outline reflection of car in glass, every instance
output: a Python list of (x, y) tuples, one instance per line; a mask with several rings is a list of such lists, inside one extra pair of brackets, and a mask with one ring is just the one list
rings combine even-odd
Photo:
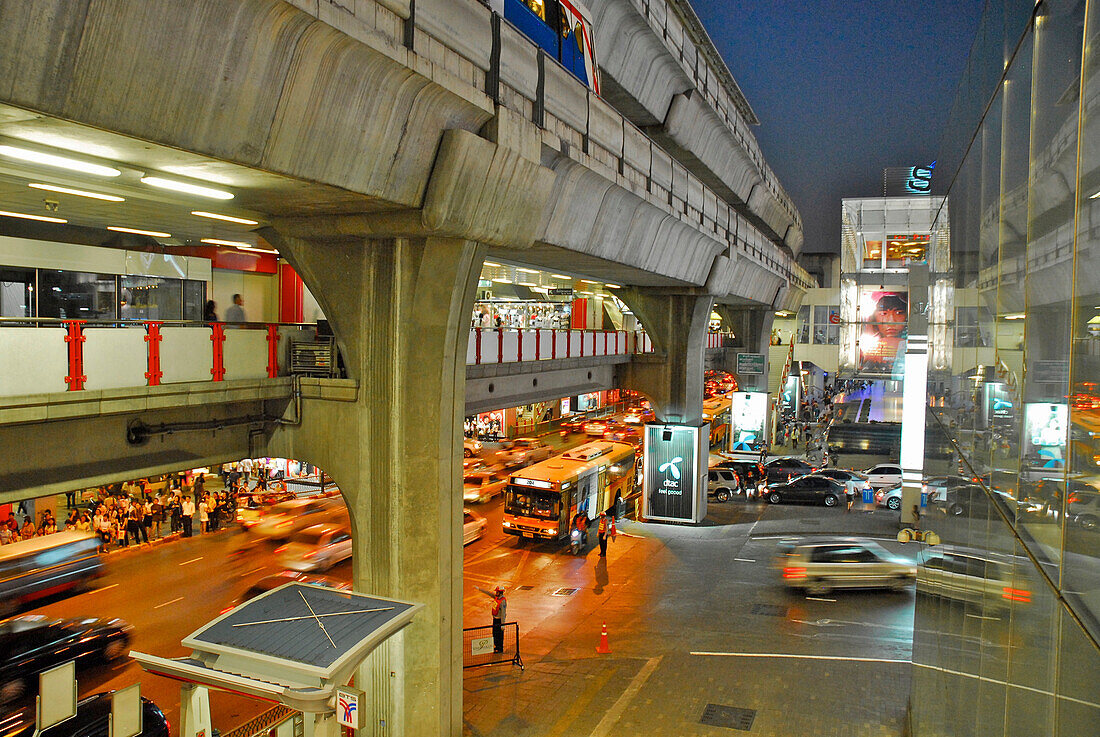
[(896, 510), (900, 509), (902, 500), (902, 486), (900, 483), (881, 488), (875, 492), (874, 497), (877, 505), (892, 510)]
[(802, 502), (823, 504), (830, 507), (835, 506), (847, 497), (847, 492), (843, 484), (835, 480), (814, 474), (797, 477), (786, 483), (770, 485), (765, 493), (765, 497), (770, 504), (777, 504), (783, 502)]
[(271, 539), (288, 539), (293, 533), (313, 525), (328, 522), (337, 522), (348, 523), (348, 511), (341, 498), (337, 497), (300, 499), (283, 502), (272, 507), (262, 515), (261, 520), (251, 529), (254, 534)]
[(813, 473), (818, 475), (833, 479), (845, 485), (847, 492), (853, 495), (860, 495), (865, 491), (873, 488), (862, 474), (854, 471), (839, 469), (821, 469)]
[(37, 674), (75, 658), (79, 668), (97, 661), (107, 663), (126, 656), (133, 627), (119, 619), (53, 619), (38, 615), (29, 615), (10, 619), (0, 623), (0, 703), (8, 703), (24, 696), (29, 689), (37, 688)]
[(475, 541), (483, 536), (487, 522), (480, 514), (468, 509), (463, 509), (464, 520), (463, 527), (463, 544), (465, 545)]
[(735, 470), (727, 468), (713, 468), (708, 471), (708, 495), (713, 496), (719, 502), (729, 501), (732, 496), (741, 490), (741, 482)]
[(948, 549), (926, 552), (917, 570), (916, 587), (918, 593), (938, 596), (949, 599), (985, 605), (995, 609), (1003, 609), (1015, 604), (1031, 604), (1031, 593), (1024, 580), (1014, 580), (1012, 564), (985, 553), (980, 554)]
[(878, 488), (901, 483), (902, 479), (902, 471), (899, 465), (893, 464), (880, 464), (864, 471), (863, 473), (866, 477), (868, 482), (874, 488)]
[(794, 478), (811, 473), (815, 470), (813, 466), (798, 458), (790, 457), (783, 457), (770, 460), (764, 464), (764, 471), (766, 475), (766, 482), (769, 487), (774, 483), (782, 483)]
[(463, 479), (464, 485), (463, 498), (465, 502), (476, 502), (483, 503), (503, 492), (508, 480), (507, 472), (487, 469), (465, 473)]
[[(97, 693), (78, 701), (76, 714), (72, 718), (38, 733), (38, 737), (108, 737), (112, 698), (110, 693)], [(35, 733), (35, 715), (33, 707), (28, 706), (0, 717), (0, 737), (32, 737)], [(161, 709), (149, 699), (142, 697), (142, 730), (137, 737), (170, 737), (170, 724)]]
[(901, 590), (907, 587), (916, 577), (916, 568), (909, 562), (892, 555), (874, 541), (850, 538), (835, 539), (812, 539), (786, 543), (774, 560), (785, 585), (800, 589), (811, 595), (822, 595), (836, 588), (886, 588)]
[(1069, 492), (1067, 498), (1067, 517), (1076, 524), (1088, 530), (1097, 530), (1100, 526), (1100, 490), (1095, 486), (1079, 481), (1069, 481)]
[(318, 524), (294, 533), (286, 544), (276, 549), (275, 553), (280, 565), (288, 569), (303, 571), (320, 571), (329, 569), (337, 563), (351, 557), (352, 553), (352, 540), (350, 530), (343, 525), (333, 524)]

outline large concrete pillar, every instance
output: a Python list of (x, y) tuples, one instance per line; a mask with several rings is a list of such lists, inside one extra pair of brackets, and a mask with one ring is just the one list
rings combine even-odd
[(772, 325), (775, 317), (773, 309), (769, 307), (751, 306), (738, 306), (718, 304), (713, 307), (722, 319), (724, 326), (734, 332), (733, 346), (725, 349), (725, 370), (736, 373), (736, 354), (741, 352), (748, 353), (762, 353), (765, 358), (764, 371), (763, 375), (737, 375), (738, 382), (742, 389), (766, 391), (769, 372), (768, 359)]
[(265, 235), (292, 264), (315, 295), (337, 336), (349, 377), (359, 381), (355, 402), (305, 400), (300, 427), (281, 427), (269, 444), (274, 452), (314, 463), (334, 477), (348, 504), (355, 541), (354, 584), (356, 591), (417, 601), (427, 606), (409, 626), (378, 649), (360, 670), (356, 685), (367, 692), (371, 710), (369, 735), (460, 735), (462, 730), (461, 672), (462, 572), (461, 422), (463, 418), (467, 325), (482, 259), (482, 247), (472, 241), (432, 237), (363, 239), (303, 236), (300, 221), (292, 237), (269, 231)]
[(640, 320), (653, 344), (653, 354), (634, 355), (630, 363), (623, 365), (621, 384), (623, 388), (641, 392), (650, 399), (657, 419), (664, 422), (689, 424), (701, 421), (702, 413), (705, 341), (713, 299), (709, 294), (688, 294), (638, 288), (624, 288), (619, 295)]

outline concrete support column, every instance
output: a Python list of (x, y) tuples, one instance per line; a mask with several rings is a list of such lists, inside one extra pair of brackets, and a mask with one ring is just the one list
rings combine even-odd
[(640, 320), (652, 342), (654, 350), (652, 354), (635, 356), (629, 364), (623, 364), (621, 386), (644, 394), (651, 400), (657, 420), (673, 423), (696, 423), (702, 420), (703, 382), (705, 341), (713, 299), (712, 295), (672, 293), (638, 288), (624, 288), (619, 295)]
[(766, 391), (769, 373), (768, 359), (772, 325), (774, 320), (774, 310), (769, 307), (747, 306), (737, 306), (718, 304), (713, 308), (721, 316), (724, 326), (733, 331), (735, 337), (733, 347), (725, 349), (725, 370), (735, 373), (736, 365), (736, 354), (740, 352), (751, 353), (763, 353), (765, 360), (763, 375), (736, 375), (741, 389)]
[(300, 427), (281, 427), (270, 441), (271, 452), (315, 463), (334, 478), (348, 504), (355, 543), (353, 563), (355, 591), (416, 601), (427, 605), (409, 626), (378, 649), (359, 670), (355, 684), (367, 693), (370, 711), (368, 735), (460, 735), (462, 730), (461, 676), (462, 560), (461, 428), (463, 417), (467, 325), (483, 256), (482, 247), (473, 241), (433, 237), (354, 239), (288, 237), (271, 230), (265, 234), (302, 276), (334, 328), (350, 378), (359, 380), (358, 398), (354, 403), (304, 400)]

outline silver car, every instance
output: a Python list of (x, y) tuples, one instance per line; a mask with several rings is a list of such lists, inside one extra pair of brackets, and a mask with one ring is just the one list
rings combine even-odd
[(984, 606), (992, 610), (1003, 610), (1012, 606), (1027, 605), (1031, 603), (1031, 585), (1009, 558), (982, 551), (964, 551), (956, 549), (945, 549), (927, 553), (918, 570), (916, 581), (916, 592)]
[(275, 553), (279, 564), (288, 569), (299, 571), (323, 571), (352, 556), (352, 541), (350, 530), (343, 525), (329, 524), (318, 524), (306, 528), (292, 535), (288, 543), (276, 549)]
[(775, 562), (784, 584), (791, 588), (800, 589), (810, 595), (822, 595), (836, 588), (883, 588), (902, 590), (908, 587), (916, 578), (916, 568), (912, 563), (891, 554), (874, 541), (855, 538), (831, 538), (788, 541), (780, 549)]

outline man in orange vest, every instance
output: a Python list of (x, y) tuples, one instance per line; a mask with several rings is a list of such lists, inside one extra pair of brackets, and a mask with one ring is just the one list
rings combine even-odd
[(607, 549), (608, 537), (613, 537), (616, 533), (614, 523), (614, 518), (609, 515), (605, 512), (601, 512), (597, 531), (600, 549), (600, 556), (605, 558)]
[(478, 590), (492, 598), (493, 604), (491, 610), (494, 645), (494, 653), (503, 653), (504, 649), (504, 639), (503, 624), (506, 618), (507, 603), (502, 586), (497, 586), (492, 593), (479, 587)]

